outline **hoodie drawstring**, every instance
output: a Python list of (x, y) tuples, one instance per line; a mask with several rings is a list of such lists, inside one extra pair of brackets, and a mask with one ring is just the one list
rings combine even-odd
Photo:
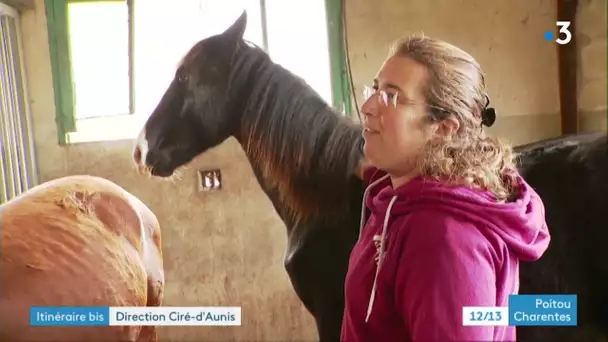
[(383, 258), (384, 255), (385, 239), (387, 231), (390, 214), (393, 205), (398, 198), (398, 196), (393, 196), (388, 206), (384, 219), (382, 234), (380, 244), (380, 250), (379, 254), (378, 263), (376, 270), (375, 276), (367, 312), (366, 321), (367, 322), (371, 314), (375, 297), (376, 289), (377, 278), (379, 273)]
[(359, 236), (358, 240), (360, 240), (362, 233), (363, 228), (365, 224), (366, 218), (366, 201), (368, 194), (372, 187), (373, 187), (381, 182), (385, 179), (389, 177), (388, 173), (382, 177), (371, 183), (365, 190), (363, 196), (363, 200), (361, 210), (361, 218), (360, 223)]
[[(377, 279), (383, 258), (384, 254), (385, 242), (391, 210), (393, 205), (398, 198), (398, 196), (393, 196), (389, 204), (385, 214), (380, 244), (380, 249), (378, 258), (378, 262), (375, 274), (373, 285), (370, 296), (367, 313), (365, 321), (367, 323), (371, 314), (375, 298)], [(390, 176), (387, 174), (370, 184), (366, 189), (364, 193), (363, 200), (359, 236), (359, 240), (360, 240), (365, 223), (366, 219), (365, 215), (366, 211), (366, 200), (370, 189), (385, 179)]]

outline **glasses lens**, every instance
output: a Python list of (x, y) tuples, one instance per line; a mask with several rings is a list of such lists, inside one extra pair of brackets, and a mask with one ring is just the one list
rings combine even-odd
[(388, 106), (397, 107), (397, 95), (391, 95), (386, 92), (387, 91), (381, 90), (377, 90), (370, 87), (365, 86), (363, 91), (364, 99), (367, 100), (377, 93), (379, 96), (378, 101), (385, 106)]
[(365, 100), (369, 99), (373, 94), (375, 90), (369, 87), (365, 86), (363, 91), (363, 95)]

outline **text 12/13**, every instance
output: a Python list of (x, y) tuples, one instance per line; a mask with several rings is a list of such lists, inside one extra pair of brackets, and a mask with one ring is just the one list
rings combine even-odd
[(509, 322), (509, 311), (508, 307), (485, 307), (463, 307), (463, 326), (508, 326)]

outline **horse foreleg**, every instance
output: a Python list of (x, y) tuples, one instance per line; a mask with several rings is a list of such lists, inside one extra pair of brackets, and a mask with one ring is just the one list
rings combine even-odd
[[(348, 261), (349, 251), (345, 249), (337, 249), (333, 246), (339, 245), (336, 241), (344, 238), (328, 234), (308, 231), (309, 235), (307, 239), (301, 239), (307, 242), (306, 244), (290, 244), (286, 255), (285, 266), (291, 282), (296, 293), (302, 302), (315, 319), (319, 338), (321, 342), (340, 342), (340, 337), (344, 306), (344, 296), (343, 287)], [(331, 231), (328, 229), (323, 232)]]
[(307, 277), (306, 282), (302, 281), (299, 282), (297, 276), (292, 273), (289, 275), (296, 294), (309, 312), (314, 317), (317, 332), (320, 342), (336, 342), (340, 341), (341, 328), (344, 306), (343, 295), (340, 289), (333, 291), (327, 287), (322, 289), (318, 288), (314, 289), (305, 285), (311, 285), (310, 280), (317, 280), (322, 281), (321, 277), (317, 278)]
[(344, 302), (339, 296), (327, 298), (320, 296), (315, 301), (315, 305), (317, 313), (315, 317), (320, 342), (336, 342), (340, 341), (340, 337), (344, 306)]

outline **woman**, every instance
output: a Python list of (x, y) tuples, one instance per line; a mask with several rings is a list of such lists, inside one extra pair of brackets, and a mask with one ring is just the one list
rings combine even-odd
[(481, 124), (492, 125), (495, 111), (487, 107), (489, 100), (485, 92), (484, 77), (477, 62), (469, 54), (447, 43), (426, 37), (411, 37), (396, 44), (374, 80), (373, 89), (369, 89), (362, 110), (364, 114), (364, 151), (372, 167), (365, 170), (364, 177), (369, 183), (363, 202), (371, 213), (368, 219), (363, 215), (360, 238), (352, 252), (345, 287), (346, 303), (342, 331), (342, 341), (515, 341), (515, 328), (505, 326), (463, 326), (463, 306), (508, 306), (508, 295), (518, 293), (518, 260), (535, 261), (547, 250), (550, 238), (544, 218), (544, 207), (540, 198), (516, 172), (511, 147), (484, 135)]

